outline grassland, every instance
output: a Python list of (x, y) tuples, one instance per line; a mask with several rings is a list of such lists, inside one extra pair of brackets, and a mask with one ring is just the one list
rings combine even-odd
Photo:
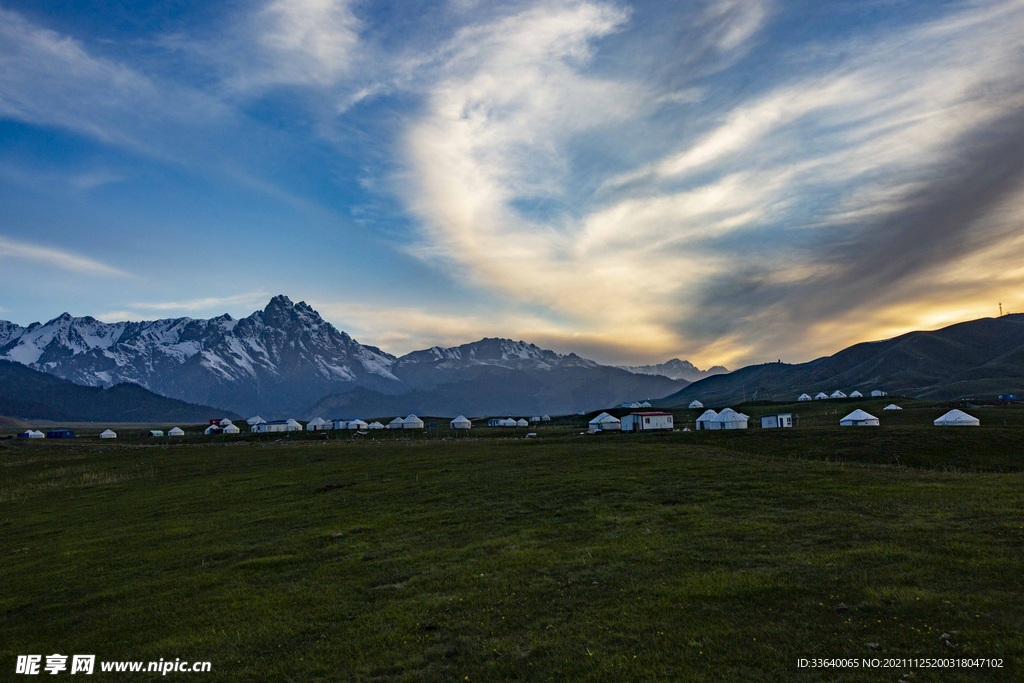
[[(209, 659), (213, 672), (170, 677), (215, 681), (933, 681), (1020, 680), (1024, 641), (1024, 473), (1019, 409), (991, 408), (979, 429), (942, 430), (920, 423), (942, 406), (922, 403), (872, 429), (839, 429), (821, 405), (792, 431), (579, 436), (571, 425), (539, 429), (540, 439), (487, 428), (455, 436), (446, 431), (364, 437), (159, 441), (0, 441), (0, 679), (12, 678), (17, 654), (94, 653), (102, 660)], [(951, 656), (1002, 658), (1004, 669), (800, 669), (802, 658), (947, 658)], [(95, 680), (153, 680), (150, 675), (97, 674)]]

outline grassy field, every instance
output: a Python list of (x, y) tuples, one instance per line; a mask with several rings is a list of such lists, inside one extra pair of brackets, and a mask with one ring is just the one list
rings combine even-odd
[[(540, 429), (540, 439), (516, 439), (510, 429), (321, 438), (154, 441), (0, 441), (0, 631), (0, 680), (12, 679), (17, 654), (92, 653), (100, 660), (210, 660), (211, 673), (167, 676), (214, 681), (929, 681), (1020, 680), (1024, 649), (1024, 473), (1020, 409), (992, 408), (979, 429), (930, 429), (917, 420), (944, 412), (927, 403), (871, 429), (845, 429), (806, 417), (798, 430), (581, 436), (573, 425)], [(797, 667), (798, 658), (1001, 658), (1003, 669), (934, 669), (920, 666), (816, 670)], [(157, 674), (97, 674), (95, 680), (152, 680)]]

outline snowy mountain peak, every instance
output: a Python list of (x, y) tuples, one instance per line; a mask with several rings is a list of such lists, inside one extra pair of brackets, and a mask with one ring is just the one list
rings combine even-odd
[(653, 375), (660, 375), (674, 379), (682, 379), (692, 382), (717, 374), (724, 374), (729, 372), (724, 366), (714, 366), (706, 370), (701, 370), (688, 361), (675, 358), (657, 365), (633, 366), (617, 366), (634, 374)]

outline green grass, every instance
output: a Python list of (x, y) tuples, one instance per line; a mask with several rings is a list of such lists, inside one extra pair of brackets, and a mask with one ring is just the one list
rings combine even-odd
[[(1022, 429), (1014, 426), (944, 431), (912, 424), (875, 430), (810, 427), (792, 430), (581, 437), (552, 428), (539, 440), (511, 439), (492, 429), (458, 439), (383, 436), (373, 439), (265, 441), (239, 445), (123, 443), (0, 442), (0, 678), (12, 678), (17, 654), (94, 653), (101, 660), (210, 659), (213, 672), (173, 677), (219, 681), (510, 681), (893, 681), (912, 672), (916, 681), (1019, 680), (1024, 646), (1023, 525), (1024, 473), (1007, 465), (1019, 457)], [(951, 655), (1003, 658), (1004, 670), (819, 670), (797, 669), (798, 657), (947, 657)], [(885, 448), (918, 456), (892, 464)]]

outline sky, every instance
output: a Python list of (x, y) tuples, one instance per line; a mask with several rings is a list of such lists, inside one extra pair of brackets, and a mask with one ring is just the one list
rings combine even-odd
[(109, 321), (250, 314), (278, 293), (306, 302), (358, 340), (396, 354), (499, 335), (609, 363), (657, 363), (676, 356), (706, 366), (809, 360), (859, 342), (984, 317), (1024, 307), (1024, 0), (698, 0), (684, 1), (282, 0), (258, 1), (0, 0), (0, 317), (23, 325), (69, 312)]

